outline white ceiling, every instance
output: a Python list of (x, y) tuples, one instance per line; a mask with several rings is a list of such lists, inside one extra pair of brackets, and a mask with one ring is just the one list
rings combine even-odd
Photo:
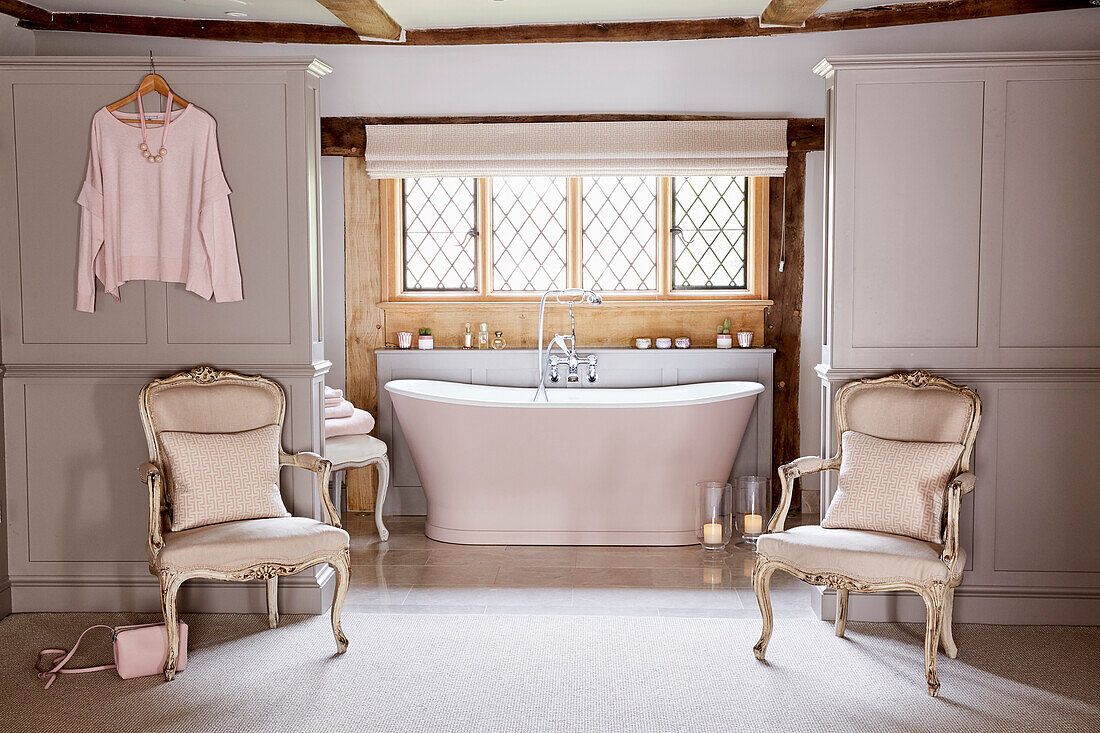
[[(638, 20), (681, 19), (740, 16), (757, 16), (767, 4), (767, 0), (379, 0), (383, 6), (404, 28), (418, 28)], [(208, 19), (234, 19), (225, 12), (245, 12), (250, 20), (339, 25), (339, 21), (315, 0), (29, 0), (47, 10)], [(881, 4), (881, 0), (828, 0), (820, 12), (845, 10)]]

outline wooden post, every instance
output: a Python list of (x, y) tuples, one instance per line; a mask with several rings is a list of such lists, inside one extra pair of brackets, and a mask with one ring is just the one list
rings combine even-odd
[[(776, 468), (800, 456), (799, 385), (804, 259), (805, 152), (788, 154), (788, 165), (785, 178), (770, 178), (769, 275), (769, 296), (774, 302), (766, 315), (765, 344), (777, 350), (774, 362), (773, 499), (778, 500), (779, 485)], [(792, 507), (800, 507), (800, 491), (796, 484)], [(784, 264), (783, 272), (778, 271), (781, 260)]]
[[(377, 415), (378, 403), (376, 369), (374, 350), (384, 346), (384, 312), (378, 307), (382, 291), (380, 181), (368, 178), (363, 160), (349, 157), (344, 160), (346, 358), (346, 397), (357, 407)], [(348, 470), (348, 511), (373, 511), (378, 479), (373, 467)]]

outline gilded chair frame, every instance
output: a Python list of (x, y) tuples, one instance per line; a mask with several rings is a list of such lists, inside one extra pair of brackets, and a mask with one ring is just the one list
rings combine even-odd
[[(341, 628), (341, 613), (350, 583), (350, 547), (346, 545), (340, 552), (320, 554), (295, 564), (264, 562), (230, 570), (207, 568), (189, 568), (185, 570), (159, 566), (157, 560), (164, 543), (164, 527), (169, 520), (157, 427), (154, 420), (151, 402), (158, 388), (191, 383), (196, 386), (232, 383), (267, 389), (277, 401), (277, 423), (282, 431), (286, 406), (285, 394), (278, 384), (261, 376), (253, 376), (201, 366), (146, 384), (140, 392), (140, 413), (150, 459), (138, 469), (142, 482), (149, 487), (149, 531), (147, 545), (150, 572), (159, 577), (161, 601), (168, 637), (168, 655), (164, 672), (166, 680), (171, 681), (175, 677), (179, 640), (178, 591), (185, 581), (199, 577), (225, 581), (241, 582), (265, 579), (269, 627), (274, 629), (278, 623), (277, 591), (279, 576), (292, 575), (319, 564), (329, 563), (336, 573), (336, 587), (331, 612), (331, 623), (339, 654), (346, 652), (349, 643)], [(327, 490), (332, 467), (330, 461), (313, 452), (286, 453), (280, 448), (278, 465), (302, 468), (318, 474), (317, 486), (326, 524), (337, 528), (341, 527), (338, 513)]]
[[(752, 580), (763, 622), (762, 634), (753, 651), (758, 660), (764, 660), (773, 627), (773, 617), (769, 596), (770, 577), (777, 570), (782, 570), (810, 584), (834, 588), (837, 594), (835, 624), (835, 635), (843, 638), (847, 617), (849, 592), (913, 591), (922, 598), (926, 606), (925, 669), (929, 695), (937, 696), (940, 686), (936, 666), (936, 657), (941, 640), (947, 657), (956, 658), (958, 651), (951, 631), (954, 591), (961, 581), (963, 571), (959, 564), (959, 515), (962, 496), (973, 490), (975, 481), (970, 465), (981, 416), (981, 403), (977, 394), (969, 388), (921, 370), (875, 378), (866, 378), (843, 385), (835, 397), (835, 415), (838, 437), (849, 429), (845, 407), (847, 399), (858, 390), (872, 389), (881, 385), (903, 385), (914, 390), (944, 390), (957, 393), (969, 399), (971, 408), (968, 425), (962, 441), (963, 449), (954, 477), (947, 483), (942, 560), (947, 568), (947, 581), (913, 582), (896, 581), (872, 583), (834, 573), (818, 574), (806, 572), (788, 563), (759, 554), (755, 558)], [(780, 502), (766, 529), (767, 533), (782, 532), (790, 507), (794, 482), (800, 477), (826, 471), (839, 471), (842, 455), (840, 445), (832, 458), (802, 457), (778, 468), (781, 488)]]

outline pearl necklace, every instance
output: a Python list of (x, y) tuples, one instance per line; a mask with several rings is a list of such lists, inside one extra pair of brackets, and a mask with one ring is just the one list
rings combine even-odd
[(147, 141), (146, 119), (141, 96), (137, 97), (142, 140), (139, 146), (143, 156), (149, 163), (160, 163), (169, 152), (165, 146), (171, 117), (171, 109), (173, 101), (173, 92), (169, 90), (164, 116), (162, 134), (161, 146), (155, 154), (150, 151)]

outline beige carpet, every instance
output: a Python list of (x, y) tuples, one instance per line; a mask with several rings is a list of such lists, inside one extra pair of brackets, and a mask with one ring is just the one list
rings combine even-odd
[[(38, 648), (67, 645), (89, 623), (127, 624), (156, 617), (115, 614), (23, 614), (0, 621), (0, 731), (411, 731), (608, 731), (859, 730), (950, 731), (965, 730), (1100, 731), (1100, 628), (959, 626), (955, 634), (962, 652), (956, 661), (940, 657), (941, 698), (928, 698), (923, 679), (920, 627), (907, 625), (850, 623), (848, 640), (834, 638), (831, 624), (810, 620), (778, 619), (767, 665), (755, 662), (751, 653), (760, 625), (748, 620), (631, 617), (347, 614), (344, 626), (352, 644), (347, 655), (336, 658), (327, 617), (288, 617), (278, 630), (266, 630), (266, 617), (221, 615), (187, 616), (192, 635), (190, 667), (171, 684), (154, 677), (123, 682), (112, 672), (65, 676), (46, 692), (32, 670)], [(83, 663), (97, 663), (110, 655), (106, 632), (90, 640)]]

